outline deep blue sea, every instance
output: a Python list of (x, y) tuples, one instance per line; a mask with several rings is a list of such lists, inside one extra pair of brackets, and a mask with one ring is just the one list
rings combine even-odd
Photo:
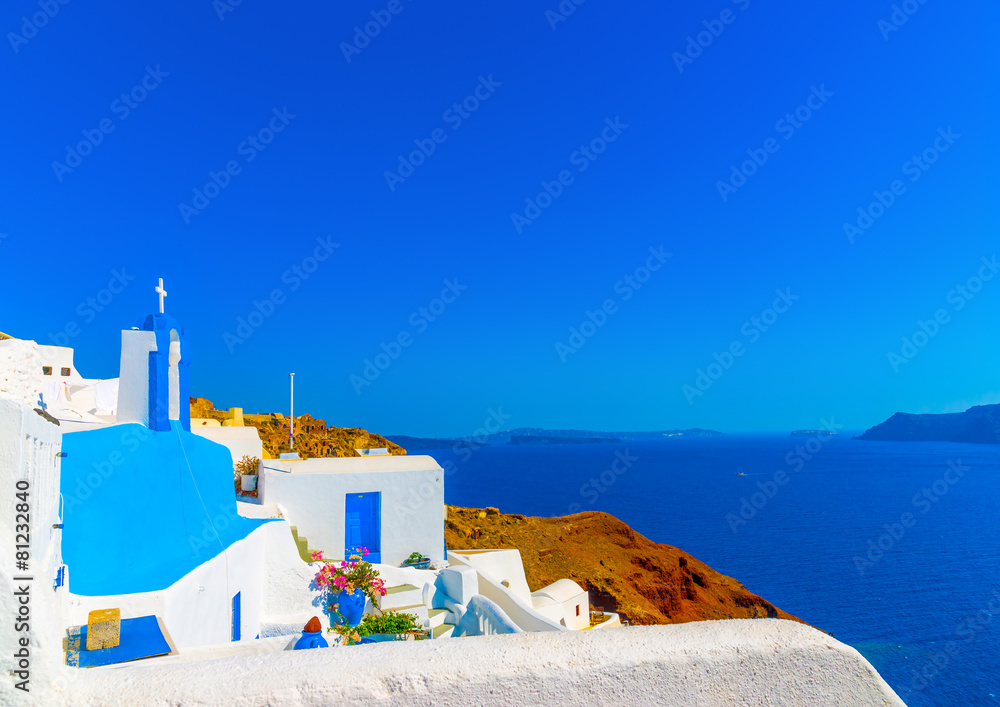
[(495, 506), (506, 512), (553, 517), (584, 509), (610, 512), (650, 539), (682, 548), (776, 605), (860, 650), (909, 706), (1000, 704), (1000, 602), (1000, 446), (945, 443), (890, 443), (854, 441), (845, 435), (825, 441), (807, 437), (771, 436), (655, 440), (614, 444), (538, 446), (488, 446), (427, 452), (446, 468), (446, 503), (471, 507)]

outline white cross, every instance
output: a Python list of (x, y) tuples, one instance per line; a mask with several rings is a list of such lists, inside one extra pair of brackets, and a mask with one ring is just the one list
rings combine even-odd
[(159, 296), (159, 303), (160, 313), (163, 314), (164, 312), (164, 299), (168, 294), (163, 286), (163, 279), (159, 277), (159, 283), (155, 290)]

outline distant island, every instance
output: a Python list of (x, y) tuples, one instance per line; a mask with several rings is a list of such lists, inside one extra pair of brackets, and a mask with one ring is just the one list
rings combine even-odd
[(937, 441), (994, 444), (1000, 443), (1000, 404), (974, 406), (962, 413), (936, 414), (919, 414), (897, 413), (884, 422), (874, 427), (853, 439), (879, 441)]
[(511, 435), (507, 445), (543, 445), (568, 444), (622, 443), (622, 440), (617, 438), (587, 437), (567, 437), (532, 435)]
[(829, 430), (797, 430), (792, 431), (791, 436), (807, 436), (811, 437), (816, 436), (834, 436), (839, 434), (838, 432)]
[(722, 437), (724, 433), (700, 428), (651, 431), (616, 432), (581, 430), (550, 430), (539, 428), (517, 428), (511, 430), (474, 437), (444, 438), (422, 438), (404, 435), (389, 435), (385, 438), (410, 451), (419, 451), (449, 448), (464, 442), (479, 445), (535, 445), (601, 443), (619, 443), (623, 441), (691, 437)]

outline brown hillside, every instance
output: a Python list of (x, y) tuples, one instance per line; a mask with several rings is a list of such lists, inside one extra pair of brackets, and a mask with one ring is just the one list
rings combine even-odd
[(566, 576), (589, 590), (592, 605), (617, 612), (631, 624), (662, 624), (704, 620), (740, 618), (779, 618), (803, 622), (749, 591), (735, 579), (721, 574), (689, 554), (669, 545), (659, 544), (647, 539), (613, 516), (599, 512), (586, 512), (564, 517), (546, 518), (504, 514), (493, 508), (483, 510), (448, 507), (445, 535), (448, 547), (454, 549), (513, 548), (520, 550), (529, 586), (533, 591)]
[[(305, 458), (314, 457), (356, 457), (355, 449), (387, 448), (392, 455), (406, 455), (406, 450), (381, 436), (358, 428), (343, 428), (327, 426), (326, 421), (307, 415), (295, 416), (295, 451)], [(257, 428), (265, 449), (275, 459), (280, 453), (291, 451), (289, 440), (289, 419), (280, 413), (253, 414), (243, 413), (244, 425)], [(213, 419), (223, 421), (230, 418), (226, 411), (215, 410), (213, 402), (202, 398), (191, 398), (191, 417)]]

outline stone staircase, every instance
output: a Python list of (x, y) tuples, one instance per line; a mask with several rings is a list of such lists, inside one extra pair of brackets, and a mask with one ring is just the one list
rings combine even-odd
[(379, 598), (378, 608), (383, 611), (390, 610), (415, 615), (423, 627), (430, 630), (430, 636), (434, 639), (451, 637), (458, 619), (454, 613), (447, 609), (438, 609), (430, 608), (424, 601), (422, 595), (422, 589), (410, 584), (404, 584), (387, 588), (386, 596)]
[(297, 527), (293, 526), (290, 526), (291, 532), (300, 557), (305, 563), (312, 563), (312, 551), (308, 546), (308, 542), (306, 538), (298, 535)]

